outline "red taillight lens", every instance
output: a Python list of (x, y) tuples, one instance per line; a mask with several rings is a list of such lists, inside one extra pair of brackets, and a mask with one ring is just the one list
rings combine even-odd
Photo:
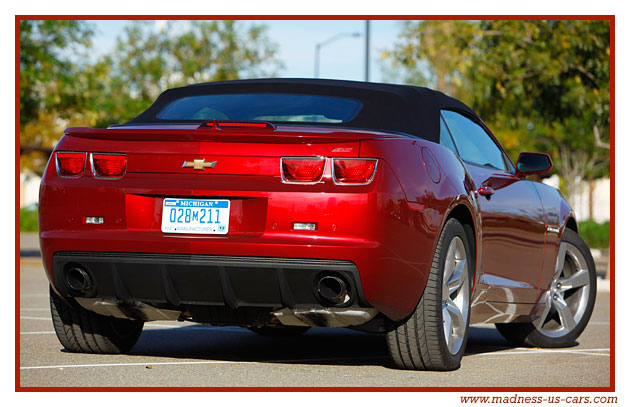
[(338, 184), (366, 184), (371, 182), (375, 175), (378, 159), (349, 159), (333, 158), (334, 182)]
[(325, 166), (326, 158), (314, 157), (312, 158), (282, 158), (281, 161), (282, 177), (284, 182), (299, 183), (318, 183), (322, 178)]
[(127, 161), (127, 156), (118, 154), (96, 154), (92, 154), (92, 162), (94, 170), (94, 174), (99, 177), (120, 177), (124, 175)]
[(75, 177), (79, 177), (83, 175), (85, 167), (86, 153), (66, 152), (56, 152), (56, 158), (57, 170), (58, 174), (62, 176)]

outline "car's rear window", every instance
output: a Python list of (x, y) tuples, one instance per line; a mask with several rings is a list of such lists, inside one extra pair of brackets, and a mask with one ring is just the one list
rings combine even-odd
[(184, 97), (173, 101), (167, 105), (156, 115), (157, 119), (179, 121), (234, 120), (256, 120), (276, 122), (307, 122), (342, 123), (350, 121), (358, 114), (362, 107), (362, 103), (355, 99), (336, 97), (293, 94), (264, 94), (219, 94)]

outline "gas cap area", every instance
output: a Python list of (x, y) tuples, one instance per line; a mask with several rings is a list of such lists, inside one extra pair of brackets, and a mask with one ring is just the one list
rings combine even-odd
[(437, 161), (435, 157), (431, 151), (427, 147), (423, 147), (421, 150), (422, 157), (424, 165), (429, 175), (433, 182), (437, 184), (441, 181), (441, 172)]

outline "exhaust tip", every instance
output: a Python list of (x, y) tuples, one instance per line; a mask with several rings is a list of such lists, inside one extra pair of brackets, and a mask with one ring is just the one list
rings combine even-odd
[(85, 293), (90, 290), (93, 286), (92, 278), (90, 276), (86, 271), (81, 268), (77, 267), (73, 267), (68, 270), (66, 274), (66, 282), (69, 287), (74, 290)]
[(340, 304), (344, 303), (349, 300), (349, 297), (346, 282), (342, 279), (338, 277), (334, 276), (324, 276), (319, 280), (318, 285), (318, 293), (325, 299), (336, 304)]

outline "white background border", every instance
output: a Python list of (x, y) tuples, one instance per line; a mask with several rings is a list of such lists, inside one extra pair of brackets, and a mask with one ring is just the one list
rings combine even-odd
[[(625, 156), (630, 151), (628, 147), (630, 130), (625, 120), (628, 110), (628, 71), (628, 34), (630, 19), (624, 1), (552, 1), (546, 0), (510, 1), (500, 0), (483, 1), (455, 0), (435, 2), (415, 1), (382, 1), (370, 3), (364, 0), (318, 0), (307, 2), (266, 0), (162, 2), (143, 0), (110, 0), (103, 2), (37, 0), (31, 1), (11, 2), (12, 8), (3, 10), (1, 28), (3, 40), (1, 44), (4, 63), (0, 65), (2, 82), (2, 122), (6, 133), (0, 140), (0, 173), (7, 174), (2, 180), (3, 199), (0, 208), (5, 217), (14, 213), (15, 169), (14, 103), (15, 99), (14, 47), (15, 15), (34, 14), (194, 14), (217, 15), (260, 14), (384, 14), (394, 15), (463, 14), (487, 15), (508, 14), (542, 15), (551, 14), (616, 14), (616, 23), (616, 136), (615, 150), (618, 161), (616, 168), (616, 210), (617, 251), (624, 253), (629, 241), (624, 232), (630, 230), (624, 210), (628, 205), (627, 178), (630, 162)], [(251, 404), (260, 405), (299, 402), (301, 407), (320, 406), (325, 402), (337, 405), (362, 404), (386, 406), (404, 400), (412, 406), (439, 402), (443, 406), (460, 405), (459, 393), (351, 393), (317, 394), (283, 393), (280, 400), (277, 393), (223, 393), (209, 394), (154, 393), (149, 395), (140, 393), (74, 394), (21, 393), (4, 400), (5, 405), (13, 405), (17, 402), (14, 398), (52, 405), (102, 405), (119, 399), (127, 405), (188, 405)], [(14, 341), (14, 256), (15, 236), (12, 223), (3, 233), (1, 242), (4, 278), (0, 293), (6, 322), (2, 337), (2, 391), (14, 391), (15, 362)], [(628, 325), (620, 321), (616, 324), (617, 336), (616, 381), (620, 405), (630, 402), (627, 371), (628, 349), (623, 338), (630, 337)], [(625, 256), (617, 256), (616, 287), (629, 287), (630, 283)], [(629, 306), (617, 300), (616, 309), (617, 315), (625, 315)], [(618, 298), (627, 295), (623, 288), (616, 293)]]

